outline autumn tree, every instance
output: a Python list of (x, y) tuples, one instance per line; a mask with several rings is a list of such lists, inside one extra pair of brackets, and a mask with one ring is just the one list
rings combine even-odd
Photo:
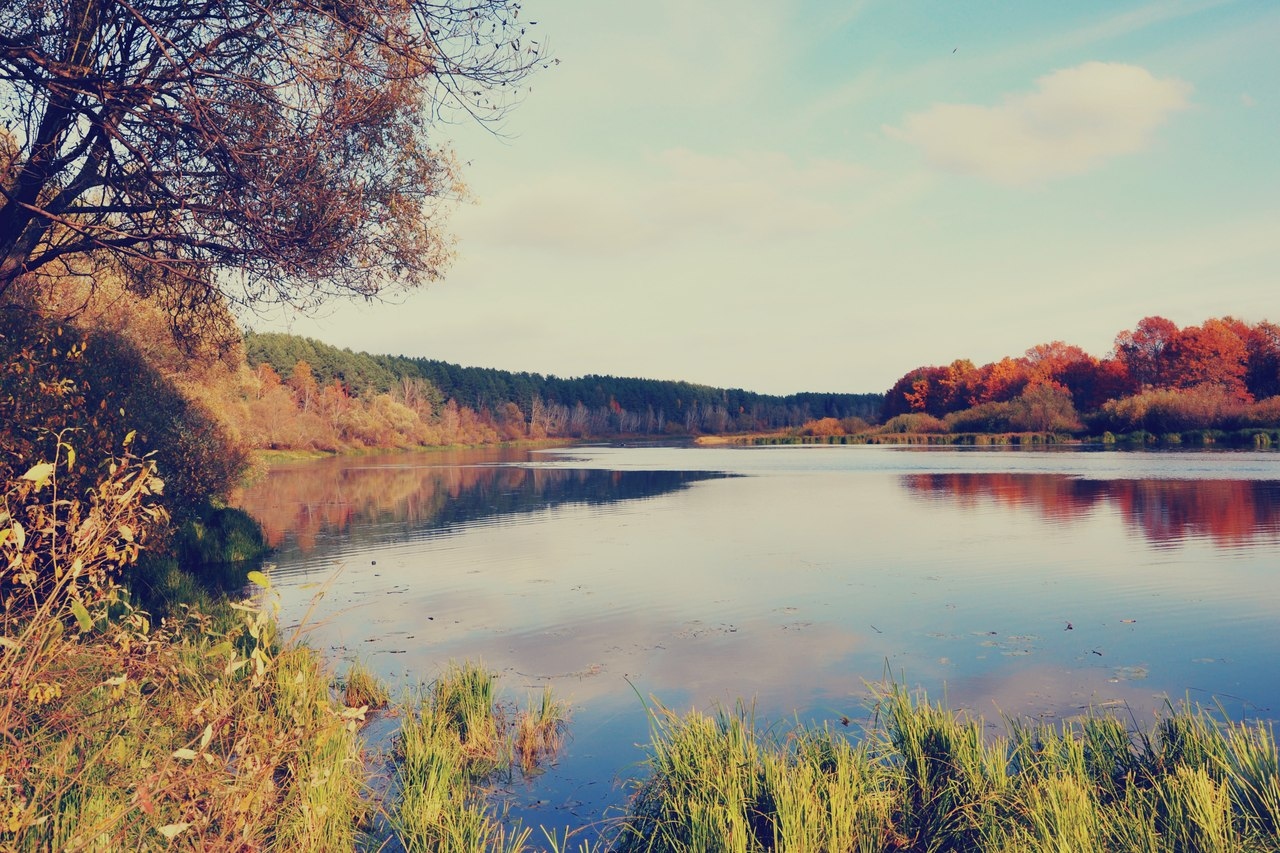
[(304, 413), (309, 412), (313, 409), (319, 390), (319, 386), (310, 364), (304, 360), (299, 360), (295, 364), (288, 380), (288, 385), (293, 391), (295, 400), (298, 407)]
[(1269, 322), (1260, 322), (1248, 328), (1246, 342), (1248, 357), (1246, 379), (1248, 389), (1258, 401), (1280, 395), (1280, 326)]
[(451, 253), (441, 231), (436, 203), (459, 190), (451, 156), (428, 132), (444, 111), (457, 110), (488, 121), (511, 102), (507, 95), (539, 61), (536, 43), (528, 41), (515, 0), (478, 0), (468, 3), (271, 0), (134, 0), (70, 0), (64, 3), (0, 0), (0, 298), (24, 277), (96, 276), (99, 265), (125, 277), (134, 293), (168, 292), (176, 315), (225, 297), (246, 305), (277, 302), (307, 308), (332, 295), (374, 297), (390, 287), (419, 285), (440, 275)]
[(1251, 401), (1245, 382), (1248, 354), (1246, 344), (1230, 322), (1218, 319), (1209, 319), (1199, 326), (1189, 326), (1181, 330), (1166, 347), (1166, 383), (1169, 387), (1187, 389), (1203, 385), (1218, 386), (1241, 401)]
[(979, 369), (971, 404), (990, 402), (1002, 402), (1010, 400), (1019, 395), (1028, 383), (1029, 378), (1025, 359), (1017, 359), (1006, 356), (1000, 360), (986, 365)]
[(938, 417), (971, 405), (967, 398), (974, 382), (977, 372), (972, 362), (966, 359), (959, 359), (946, 366), (927, 366), (918, 368), (906, 374), (886, 393), (882, 415), (886, 419), (905, 413), (919, 412)]
[(1141, 319), (1134, 329), (1121, 332), (1116, 338), (1113, 351), (1116, 359), (1123, 363), (1136, 389), (1163, 384), (1167, 371), (1166, 349), (1177, 338), (1179, 331), (1177, 325), (1163, 317), (1151, 316)]

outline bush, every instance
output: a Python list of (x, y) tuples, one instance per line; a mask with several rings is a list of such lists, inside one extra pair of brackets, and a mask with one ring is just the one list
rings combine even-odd
[(209, 507), (197, 517), (186, 520), (175, 533), (173, 550), (183, 567), (191, 568), (217, 564), (240, 563), (260, 557), (267, 549), (262, 529), (252, 517), (240, 509), (228, 507), (217, 508)]
[(198, 403), (186, 398), (123, 337), (113, 332), (87, 333), (17, 309), (0, 312), (0, 424), (0, 478), (12, 479), (54, 453), (55, 436), (62, 436), (76, 449), (75, 459), (63, 469), (60, 487), (65, 495), (83, 496), (106, 467), (125, 435), (135, 436), (130, 451), (142, 457), (154, 453), (161, 460), (159, 472), (164, 481), (162, 504), (177, 519), (199, 512), (211, 496), (226, 496), (248, 465), (249, 455), (230, 436), (215, 416)]
[(1257, 402), (1249, 406), (1244, 407), (1239, 417), (1239, 425), (1243, 427), (1280, 427), (1280, 396), (1275, 396)]
[(1140, 430), (1159, 434), (1212, 428), (1240, 419), (1248, 408), (1226, 389), (1212, 385), (1201, 385), (1191, 389), (1173, 389), (1151, 390), (1126, 398), (1106, 402), (1094, 420), (1095, 426), (1114, 431), (1125, 432)]
[(803, 436), (837, 436), (846, 434), (839, 419), (832, 417), (827, 417), (816, 420), (808, 421), (799, 428), (799, 434)]
[(1073, 432), (1082, 430), (1083, 426), (1073, 404), (1071, 394), (1066, 390), (1046, 385), (1041, 385), (1027, 390), (1021, 395), (1010, 401), (1010, 425), (1018, 431), (1053, 432)]
[(37, 611), (52, 606), (50, 602), (67, 602), (83, 625), (87, 606), (115, 599), (116, 583), (124, 568), (136, 562), (144, 546), (167, 524), (167, 515), (156, 499), (161, 487), (153, 462), (126, 455), (120, 460), (113, 460), (100, 481), (81, 496), (60, 488), (62, 472), (75, 468), (76, 454), (70, 446), (60, 441), (52, 462), (40, 461), (20, 476), (6, 480), (0, 508), (0, 594), (5, 612)]
[(881, 432), (903, 434), (918, 433), (935, 434), (948, 432), (948, 425), (939, 418), (923, 413), (909, 413), (895, 416), (887, 421), (881, 428)]
[(986, 433), (1000, 433), (1013, 431), (1011, 403), (1007, 402), (986, 402), (973, 407), (946, 415), (944, 421), (949, 431), (955, 433), (969, 432)]

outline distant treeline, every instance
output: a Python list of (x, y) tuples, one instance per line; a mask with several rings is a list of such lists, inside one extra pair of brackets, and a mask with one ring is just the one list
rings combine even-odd
[(781, 397), (674, 381), (592, 375), (573, 378), (456, 365), (437, 360), (355, 352), (291, 334), (245, 332), (244, 349), (249, 368), (257, 370), (264, 364), (287, 382), (301, 363), (309, 369), (318, 387), (340, 384), (350, 396), (367, 398), (386, 393), (409, 405), (420, 399), (436, 409), (451, 402), (480, 416), (513, 427), (512, 421), (522, 419), (531, 437), (577, 437), (634, 434), (685, 434), (775, 430), (796, 427), (820, 418), (876, 418), (883, 407), (883, 394), (800, 393)]

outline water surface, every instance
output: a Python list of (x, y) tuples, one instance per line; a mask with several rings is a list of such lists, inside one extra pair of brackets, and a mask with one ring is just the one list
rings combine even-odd
[(359, 658), (397, 687), (427, 683), (451, 661), (478, 659), (500, 674), (504, 692), (521, 701), (547, 684), (572, 705), (572, 740), (556, 765), (536, 781), (513, 780), (506, 794), (515, 814), (535, 823), (577, 825), (597, 819), (625, 796), (619, 782), (638, 771), (648, 731), (641, 696), (681, 710), (746, 699), (766, 718), (830, 721), (864, 716), (869, 684), (889, 676), (997, 721), (1000, 714), (1063, 717), (1097, 706), (1125, 706), (1146, 720), (1168, 700), (1220, 701), (1235, 716), (1273, 716), (1280, 703), (1276, 615), (1280, 610), (1280, 456), (1270, 453), (1024, 451), (856, 447), (707, 448), (654, 446), (395, 454), (280, 465), (242, 498), (269, 533), (285, 622), (307, 621), (309, 641), (340, 659)]

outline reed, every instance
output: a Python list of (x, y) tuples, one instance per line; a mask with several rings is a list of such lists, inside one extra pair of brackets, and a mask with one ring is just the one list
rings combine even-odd
[(495, 675), (479, 664), (468, 661), (461, 663), (452, 663), (436, 681), (430, 697), (431, 713), (439, 716), (456, 734), (463, 752), (475, 767), (485, 769), (476, 771), (476, 775), (485, 776), (510, 764), (509, 746), (500, 735), (502, 712), (495, 704)]
[(520, 753), (520, 770), (530, 776), (539, 771), (541, 763), (554, 757), (565, 736), (566, 707), (545, 687), (540, 699), (525, 712), (514, 717), (496, 701), (496, 677), (479, 663), (452, 663), (426, 694), (403, 708), (405, 719), (396, 741), (394, 795), (389, 806), (389, 826), (406, 851), (475, 851), (526, 851), (531, 829), (506, 825), (487, 800), (486, 785), (497, 776), (512, 772), (512, 754)]
[(527, 775), (536, 774), (546, 761), (554, 759), (563, 745), (567, 730), (567, 709), (564, 704), (554, 699), (550, 686), (546, 686), (536, 704), (531, 703), (527, 710), (519, 716), (515, 726), (514, 749), (520, 760), (521, 770)]
[(350, 664), (342, 683), (343, 689), (343, 702), (349, 708), (365, 707), (371, 709), (378, 709), (386, 707), (390, 701), (389, 687), (357, 659)]
[(732, 713), (678, 715), (654, 703), (648, 774), (635, 784), (628, 810), (609, 842), (618, 853), (709, 850), (742, 851), (1017, 851), (1023, 853), (1094, 851), (1169, 853), (1246, 853), (1280, 850), (1276, 807), (1280, 802), (1280, 766), (1271, 725), (1232, 723), (1195, 706), (1171, 707), (1153, 727), (1127, 726), (1120, 717), (1096, 714), (1054, 725), (1008, 720), (1003, 733), (991, 733), (981, 719), (953, 712), (897, 685), (876, 692), (869, 723), (859, 732), (763, 727), (741, 703)]
[(433, 851), (444, 853), (463, 853), (522, 849), (530, 833), (518, 830), (510, 835), (493, 816), (483, 797), (475, 788), (475, 757), (465, 746), (453, 719), (429, 701), (421, 703), (421, 711), (405, 721), (400, 732), (397, 751), (397, 796), (391, 808), (390, 824), (401, 846), (410, 853)]

